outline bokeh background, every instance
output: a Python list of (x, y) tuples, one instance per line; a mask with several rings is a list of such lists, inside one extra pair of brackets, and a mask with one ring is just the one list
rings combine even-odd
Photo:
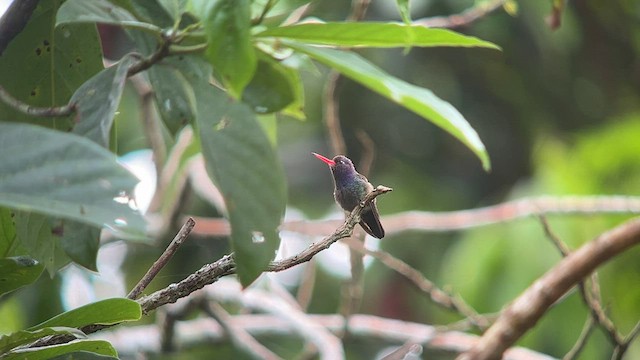
[[(455, 48), (427, 49), (359, 50), (361, 54), (391, 74), (432, 91), (455, 106), (476, 129), (487, 148), (492, 162), (492, 172), (484, 172), (477, 158), (458, 141), (430, 123), (344, 78), (339, 87), (340, 117), (349, 155), (358, 165), (364, 150), (355, 133), (365, 131), (375, 143), (375, 159), (369, 180), (395, 188), (393, 193), (380, 198), (378, 204), (382, 216), (410, 210), (446, 211), (473, 208), (529, 196), (609, 194), (638, 195), (640, 169), (640, 3), (632, 0), (611, 1), (599, 0), (569, 1), (558, 30), (551, 30), (546, 20), (551, 12), (552, 1), (517, 0), (514, 14), (499, 10), (458, 31), (501, 45), (502, 51)], [(388, 237), (376, 244), (421, 271), (428, 278), (460, 295), (480, 312), (497, 312), (561, 258), (544, 235), (539, 221), (532, 217), (470, 230), (442, 233), (408, 232)], [(123, 294), (139, 279), (170, 239), (162, 239), (156, 246), (114, 243), (101, 248), (100, 275), (70, 268), (52, 279), (44, 275), (36, 285), (0, 302), (0, 329), (4, 331), (30, 326), (82, 301)], [(287, 175), (289, 194), (288, 218), (309, 219), (341, 218), (331, 195), (333, 185), (326, 167), (309, 155), (313, 151), (333, 157), (322, 118), (322, 95), (326, 69), (305, 73), (306, 121), (278, 117), (277, 144)], [(418, 322), (444, 324), (460, 318), (435, 306), (400, 276), (375, 261), (368, 263), (362, 312)], [(640, 317), (640, 248), (632, 249), (603, 267), (600, 274), (604, 306), (623, 334), (629, 331)], [(576, 340), (589, 313), (575, 292), (551, 310), (518, 344), (558, 357), (567, 352)], [(190, 239), (147, 291), (156, 290), (178, 280), (229, 251), (226, 239), (201, 236)], [(548, 219), (556, 234), (574, 248), (630, 217), (618, 215), (554, 215)], [(140, 102), (133, 87), (127, 86), (117, 120), (119, 155), (147, 148), (140, 126)], [(320, 260), (310, 313), (336, 313), (342, 288), (346, 274)], [(412, 17), (416, 18), (457, 13), (481, 1), (413, 0)], [(327, 21), (345, 19), (351, 8), (347, 0), (316, 1), (309, 14)], [(600, 330), (595, 330), (580, 359), (608, 358), (613, 348)], [(116, 57), (131, 46), (124, 35), (113, 29), (101, 27), (106, 55)], [(393, 0), (373, 0), (365, 20), (400, 20)], [(184, 198), (186, 213), (204, 216), (220, 216), (193, 191)], [(347, 345), (350, 359), (368, 359), (377, 355), (368, 343), (352, 339)], [(640, 346), (635, 342), (625, 359), (640, 358)], [(165, 358), (189, 358), (197, 353), (179, 353)], [(231, 346), (215, 348), (228, 354), (237, 357)], [(303, 245), (314, 239), (293, 239)], [(295, 280), (286, 284), (295, 292)], [(206, 349), (199, 349), (197, 354), (208, 354)]]

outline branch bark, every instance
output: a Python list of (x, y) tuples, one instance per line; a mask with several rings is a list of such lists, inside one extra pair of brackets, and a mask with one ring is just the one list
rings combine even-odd
[(561, 260), (558, 264), (537, 280), (507, 307), (501, 313), (494, 325), (490, 327), (477, 344), (469, 351), (459, 356), (457, 360), (471, 360), (500, 359), (505, 350), (516, 341), (537, 322), (553, 303), (574, 286), (598, 267), (610, 259), (640, 242), (640, 219), (636, 218), (621, 225), (591, 241)]

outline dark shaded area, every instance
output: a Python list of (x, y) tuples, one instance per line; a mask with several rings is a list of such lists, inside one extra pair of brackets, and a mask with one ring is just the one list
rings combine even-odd
[(13, 38), (22, 31), (28, 22), (32, 14), (39, 2), (39, 0), (21, 0), (17, 1), (14, 1), (0, 19), (0, 57)]

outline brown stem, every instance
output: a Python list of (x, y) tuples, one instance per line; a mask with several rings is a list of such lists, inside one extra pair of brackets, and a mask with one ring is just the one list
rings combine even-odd
[(195, 225), (195, 221), (191, 218), (189, 218), (176, 235), (172, 241), (159, 258), (154, 263), (127, 296), (127, 298), (134, 300), (137, 299), (144, 290), (146, 288), (159, 272), (168, 262), (182, 244), (188, 237)]
[(611, 258), (640, 243), (640, 219), (633, 219), (601, 235), (561, 260), (558, 264), (537, 280), (517, 298), (503, 311), (498, 319), (487, 331), (472, 349), (458, 357), (458, 360), (469, 360), (500, 359), (505, 350), (509, 347), (536, 323), (554, 302), (573, 287), (582, 279)]

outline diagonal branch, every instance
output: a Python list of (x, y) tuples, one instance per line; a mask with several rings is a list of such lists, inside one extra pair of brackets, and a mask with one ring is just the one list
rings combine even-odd
[[(600, 296), (597, 273), (594, 271), (591, 275), (592, 291), (588, 291), (585, 280), (581, 280), (577, 285), (584, 303), (589, 309), (591, 316), (607, 335), (615, 347), (620, 346), (624, 340), (617, 330), (615, 326), (605, 313), (600, 301)], [(543, 226), (544, 231), (547, 236), (559, 250), (564, 258), (569, 255), (570, 251), (566, 244), (553, 233), (545, 217), (540, 215), (540, 220)]]
[(146, 288), (159, 272), (168, 262), (182, 244), (188, 237), (195, 225), (195, 221), (190, 217), (185, 223), (169, 245), (161, 255), (148, 270), (147, 272), (130, 292), (126, 297), (133, 300), (137, 299), (144, 290)]
[(458, 357), (458, 360), (469, 360), (500, 359), (505, 350), (513, 344), (541, 318), (553, 303), (585, 277), (601, 265), (615, 256), (640, 243), (640, 219), (635, 218), (621, 225), (589, 242), (564, 258), (555, 266), (537, 280), (507, 307), (503, 310), (495, 323), (487, 331), (472, 349)]
[(490, 323), (487, 319), (481, 316), (472, 308), (460, 298), (453, 296), (441, 289), (415, 269), (403, 261), (386, 252), (378, 250), (371, 250), (365, 247), (361, 242), (353, 241), (346, 242), (351, 248), (360, 253), (372, 256), (389, 268), (399, 273), (407, 279), (421, 291), (428, 295), (431, 300), (436, 304), (444, 308), (455, 312), (467, 318), (471, 324), (481, 330), (484, 330), (489, 327)]

